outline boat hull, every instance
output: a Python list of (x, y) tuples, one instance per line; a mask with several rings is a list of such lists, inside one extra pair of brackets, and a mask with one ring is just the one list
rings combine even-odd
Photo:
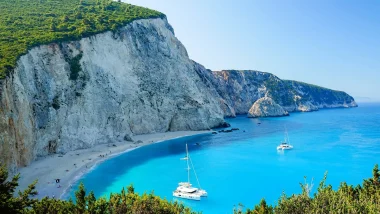
[(199, 201), (201, 200), (201, 196), (197, 194), (182, 193), (180, 192), (173, 192), (173, 196), (175, 197), (182, 198), (186, 199)]
[(199, 189), (197, 193), (202, 197), (207, 197), (208, 195), (206, 191), (201, 189)]
[(283, 147), (279, 146), (278, 145), (277, 150), (290, 150), (294, 148), (291, 146), (287, 147)]

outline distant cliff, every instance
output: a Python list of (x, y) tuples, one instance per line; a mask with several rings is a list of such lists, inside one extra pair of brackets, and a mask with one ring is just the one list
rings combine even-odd
[(213, 71), (202, 69), (199, 64), (197, 71), (206, 85), (214, 91), (214, 96), (218, 96), (225, 116), (233, 117), (239, 114), (247, 114), (249, 110), (256, 101), (263, 97), (271, 97), (275, 103), (280, 105), (284, 110), (289, 112), (302, 111), (314, 111), (323, 108), (352, 107), (356, 107), (357, 105), (353, 98), (346, 93), (325, 88), (301, 82), (286, 80), (282, 80), (272, 74), (268, 73), (251, 70), (233, 70)]
[(56, 153), (64, 153), (71, 150), (91, 147), (96, 144), (122, 141), (132, 135), (148, 133), (182, 130), (204, 130), (220, 126), (225, 123), (223, 117), (246, 113), (258, 99), (266, 96), (271, 98), (286, 111), (306, 111), (332, 107), (351, 107), (356, 105), (352, 97), (343, 92), (339, 92), (299, 82), (281, 80), (272, 74), (255, 71), (211, 71), (189, 59), (185, 48), (174, 35), (174, 31), (165, 18), (135, 20), (114, 32), (106, 32), (74, 41), (54, 43), (35, 47), (20, 57), (14, 70), (0, 84), (0, 161), (4, 162), (11, 168), (27, 165), (38, 157)]

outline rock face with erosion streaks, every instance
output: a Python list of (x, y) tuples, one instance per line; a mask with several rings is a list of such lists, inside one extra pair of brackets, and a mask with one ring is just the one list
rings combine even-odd
[(274, 102), (271, 98), (267, 97), (263, 97), (256, 101), (252, 106), (248, 112), (248, 117), (270, 117), (287, 116), (290, 114), (281, 107), (281, 106)]

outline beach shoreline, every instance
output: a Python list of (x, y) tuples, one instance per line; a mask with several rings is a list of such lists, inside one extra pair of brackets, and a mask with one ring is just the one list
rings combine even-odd
[[(30, 184), (37, 179), (38, 181), (36, 188), (38, 192), (37, 198), (49, 197), (58, 198), (63, 198), (67, 192), (69, 192), (73, 183), (74, 183), (84, 175), (94, 169), (99, 164), (109, 159), (141, 147), (155, 143), (159, 143), (168, 140), (185, 137), (211, 133), (211, 131), (179, 131), (175, 132), (171, 132), (148, 134), (133, 136), (134, 141), (115, 142), (107, 144), (100, 144), (91, 148), (78, 150), (70, 151), (63, 155), (59, 154), (50, 155), (36, 160), (26, 167), (19, 169), (18, 173), (20, 173), (19, 186), (17, 189), (23, 191)], [(59, 179), (58, 183), (56, 179)]]

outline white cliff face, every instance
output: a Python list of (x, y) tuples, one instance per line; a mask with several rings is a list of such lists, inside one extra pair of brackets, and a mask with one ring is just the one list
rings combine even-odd
[(219, 106), (219, 101), (211, 94), (194, 69), (194, 62), (189, 59), (185, 48), (177, 39), (167, 21), (163, 19), (136, 20), (115, 33), (108, 32), (77, 41), (58, 44), (43, 45), (32, 49), (18, 61), (17, 67), (10, 77), (5, 80), (2, 85), (0, 120), (1, 136), (0, 153), (9, 166), (24, 166), (37, 157), (52, 153), (90, 147), (97, 144), (123, 140), (126, 135), (182, 130), (204, 130), (223, 124), (223, 112)]
[(258, 99), (252, 106), (248, 112), (248, 117), (254, 117), (252, 118), (259, 117), (270, 117), (287, 116), (290, 114), (281, 107), (281, 106), (274, 102), (271, 98), (267, 97), (263, 97), (263, 98)]

